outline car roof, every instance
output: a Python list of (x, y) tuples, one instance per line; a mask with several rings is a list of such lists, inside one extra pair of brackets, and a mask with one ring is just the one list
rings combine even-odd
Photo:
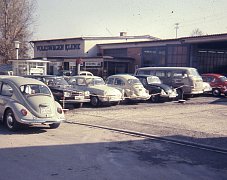
[(205, 74), (200, 75), (203, 76), (210, 76), (220, 78), (218, 77), (224, 76), (224, 75), (212, 73), (207, 73)]
[(121, 77), (127, 79), (138, 79), (136, 77), (128, 74), (115, 74), (117, 75), (112, 75), (107, 78), (114, 78), (119, 77), (117, 78)]
[(149, 69), (160, 70), (186, 70), (191, 69), (195, 69), (197, 68), (189, 67), (140, 67), (142, 68), (138, 68), (138, 70), (144, 70), (148, 69), (149, 71)]
[(39, 84), (43, 85), (45, 84), (40, 81), (32, 78), (31, 78), (19, 76), (2, 76), (1, 75), (0, 80), (3, 79), (4, 81), (8, 81), (12, 82), (18, 86), (24, 85), (27, 84)]
[(150, 75), (135, 75), (135, 77), (145, 77), (143, 78), (149, 77), (153, 77), (160, 78), (158, 76)]
[(72, 76), (70, 77), (81, 78), (81, 77), (84, 78), (103, 78), (98, 76), (92, 76), (82, 75), (78, 75), (76, 76)]

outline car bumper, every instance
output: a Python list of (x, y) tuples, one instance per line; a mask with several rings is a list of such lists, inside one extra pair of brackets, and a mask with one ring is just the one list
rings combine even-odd
[(107, 97), (103, 96), (99, 96), (99, 100), (102, 102), (118, 102), (124, 100), (120, 97), (117, 97), (113, 96)]
[(90, 99), (75, 99), (71, 100), (70, 99), (66, 100), (60, 100), (61, 103), (73, 104), (74, 103), (83, 103), (90, 102)]
[(56, 119), (49, 118), (47, 119), (42, 118), (26, 119), (22, 119), (24, 118), (18, 120), (18, 122), (22, 124), (34, 125), (37, 124), (46, 124), (59, 123), (65, 120), (64, 118), (60, 118), (56, 120)]
[(146, 100), (150, 99), (151, 95), (138, 96), (134, 95), (132, 96), (126, 97), (126, 99), (135, 100), (135, 101), (142, 100)]

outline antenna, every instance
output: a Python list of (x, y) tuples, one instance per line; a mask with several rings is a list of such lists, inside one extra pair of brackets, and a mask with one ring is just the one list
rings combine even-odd
[(179, 26), (179, 23), (175, 23), (176, 34), (176, 38), (177, 38)]

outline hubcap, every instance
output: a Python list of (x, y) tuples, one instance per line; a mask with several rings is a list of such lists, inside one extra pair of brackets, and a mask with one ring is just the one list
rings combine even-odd
[(6, 119), (8, 127), (11, 128), (13, 128), (13, 121), (14, 123), (12, 115), (10, 113), (8, 116), (7, 114), (7, 119)]
[(96, 106), (98, 102), (98, 99), (95, 97), (94, 96), (91, 100), (92, 105)]

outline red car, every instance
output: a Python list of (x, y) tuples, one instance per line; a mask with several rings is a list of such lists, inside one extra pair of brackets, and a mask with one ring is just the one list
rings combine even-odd
[(203, 74), (201, 75), (204, 82), (208, 82), (212, 88), (212, 94), (215, 96), (220, 96), (221, 94), (225, 94), (223, 95), (227, 96), (227, 77), (224, 76), (220, 74), (206, 73), (208, 74)]

